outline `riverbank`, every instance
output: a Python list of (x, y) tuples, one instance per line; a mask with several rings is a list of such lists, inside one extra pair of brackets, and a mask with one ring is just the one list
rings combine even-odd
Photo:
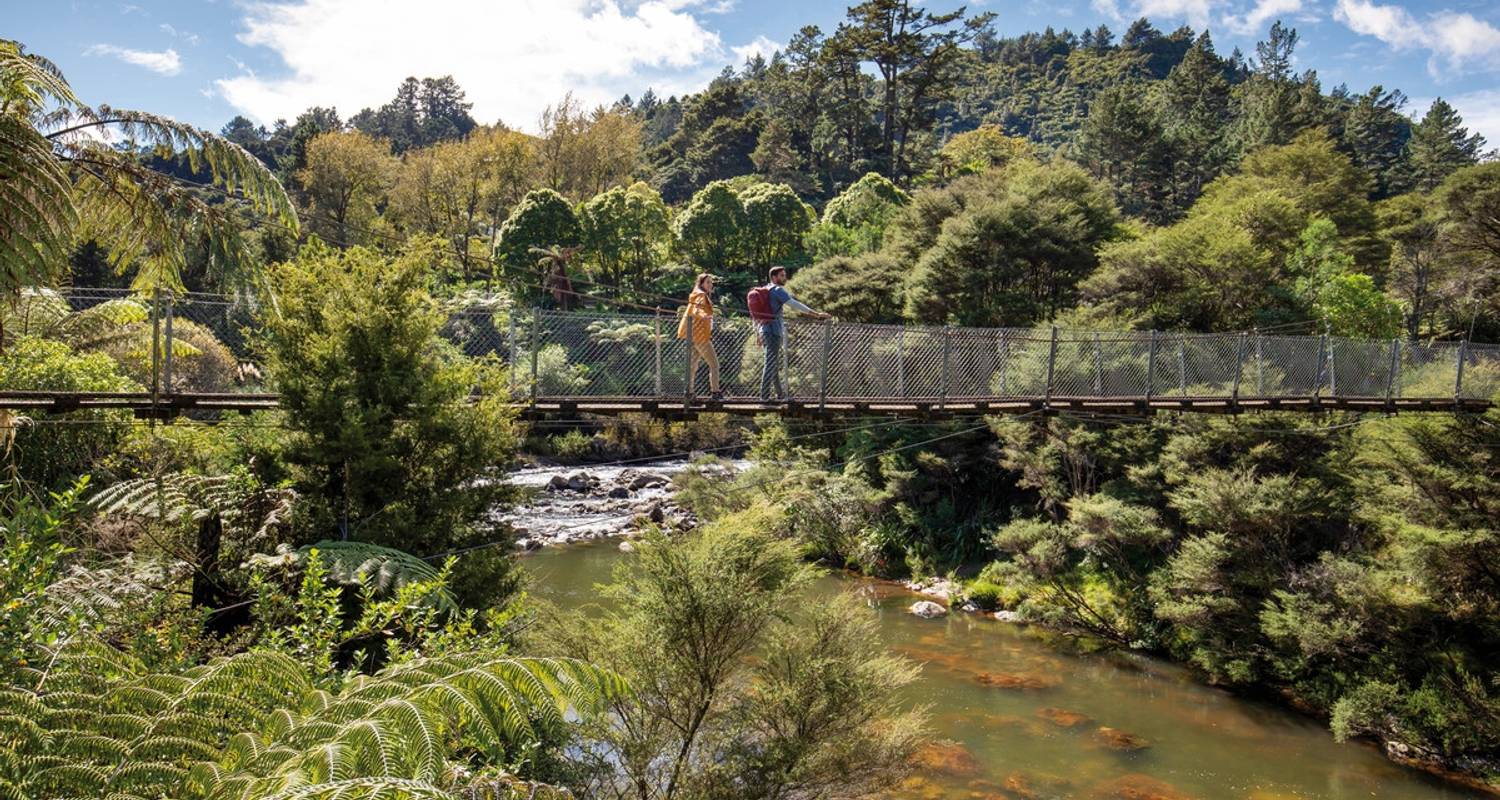
[[(1080, 648), (1076, 636), (1038, 626), (1003, 625), (990, 613), (946, 613), (942, 619), (924, 620), (909, 613), (914, 602), (927, 597), (949, 606), (960, 585), (944, 580), (897, 582), (834, 575), (839, 591), (854, 588), (881, 612), (883, 627), (901, 632), (893, 649), (927, 665), (917, 701), (934, 703), (938, 733), (956, 744), (925, 752), (922, 774), (898, 796), (902, 798), (1137, 797), (1351, 798), (1373, 796), (1420, 799), (1476, 796), (1494, 791), (1474, 779), (1425, 764), (1382, 757), (1379, 748), (1369, 743), (1336, 744), (1323, 722), (1267, 702), (1245, 698), (1202, 683), (1183, 667), (1132, 651)], [(534, 573), (544, 573), (533, 591), (568, 605), (598, 602), (592, 585), (605, 580), (621, 549), (606, 540), (631, 537), (648, 521), (688, 529), (698, 521), (673, 502), (670, 480), (689, 465), (684, 461), (586, 467), (535, 467), (518, 474), (516, 482), (530, 489), (533, 502), (509, 514), (524, 535)], [(1284, 745), (1335, 764), (1355, 762), (1358, 781), (1341, 770), (1328, 776), (1315, 764), (1304, 765), (1305, 776), (1283, 792), (1275, 775), (1221, 766), (1255, 792), (1227, 795), (1184, 778), (1177, 768), (1159, 771), (1177, 760), (1162, 753), (1181, 737), (1159, 717), (1181, 717), (1180, 711), (1140, 710), (1124, 716), (1110, 712), (1095, 694), (1111, 697), (1138, 680), (1138, 673), (1166, 683), (1135, 687), (1156, 696), (1186, 694), (1190, 705), (1228, 708), (1233, 722), (1212, 721), (1199, 735), (1210, 736), (1246, 725), (1245, 715), (1273, 729), (1251, 737), (1229, 736), (1222, 758), (1260, 758), (1253, 753), (1267, 750), (1266, 768), (1290, 757), (1270, 742), (1291, 737)], [(1141, 769), (1116, 774), (1099, 764), (1095, 782), (1058, 784), (1058, 772), (1030, 769), (1030, 758), (1041, 758), (1038, 742), (1102, 753)], [(1088, 689), (1069, 690), (1070, 680), (1056, 669), (1070, 658), (1088, 661)], [(995, 709), (1011, 707), (1010, 695), (1036, 701), (1019, 713), (1001, 713)], [(1024, 663), (1014, 661), (1015, 638), (1028, 643)], [(1001, 772), (990, 767), (994, 760), (1029, 767)], [(991, 654), (992, 636), (1011, 643)], [(1376, 791), (1393, 782), (1403, 791)], [(1319, 784), (1340, 786), (1336, 791), (1316, 788)], [(1244, 746), (1251, 755), (1229, 753)], [(1013, 612), (997, 618), (1016, 622)], [(725, 472), (744, 467), (736, 461)]]

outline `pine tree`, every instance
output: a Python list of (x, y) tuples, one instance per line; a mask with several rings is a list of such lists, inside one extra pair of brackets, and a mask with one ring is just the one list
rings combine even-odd
[(1185, 211), (1201, 193), (1204, 186), (1224, 169), (1229, 155), (1223, 133), (1230, 120), (1230, 87), (1225, 75), (1225, 63), (1215, 54), (1210, 36), (1206, 31), (1198, 39), (1182, 60), (1156, 88), (1159, 119), (1176, 157), (1173, 173), (1172, 203), (1177, 211)]
[(1407, 171), (1405, 163), (1407, 141), (1411, 134), (1411, 122), (1401, 111), (1407, 99), (1399, 90), (1387, 92), (1379, 84), (1356, 99), (1345, 120), (1342, 144), (1351, 154), (1356, 164), (1370, 173), (1375, 182), (1374, 193), (1377, 199), (1396, 194), (1403, 190)]
[(1410, 139), (1407, 143), (1407, 159), (1412, 188), (1425, 192), (1435, 189), (1449, 175), (1463, 167), (1477, 163), (1485, 141), (1484, 137), (1463, 127), (1461, 117), (1453, 107), (1441, 98), (1437, 98), (1419, 123), (1412, 127)]

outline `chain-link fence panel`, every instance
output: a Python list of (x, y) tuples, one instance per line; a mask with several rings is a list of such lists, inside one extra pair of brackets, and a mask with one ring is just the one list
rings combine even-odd
[(1406, 398), (1441, 398), (1454, 396), (1457, 382), (1458, 344), (1449, 342), (1429, 343), (1409, 343), (1402, 344), (1396, 396)]
[(1481, 400), (1500, 400), (1500, 345), (1472, 344), (1467, 346), (1465, 353), (1464, 368), (1459, 394), (1462, 398)]

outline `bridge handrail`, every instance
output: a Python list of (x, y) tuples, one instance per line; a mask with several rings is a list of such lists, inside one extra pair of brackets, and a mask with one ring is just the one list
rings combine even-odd
[[(1108, 331), (1061, 327), (968, 327), (813, 321), (790, 317), (778, 372), (789, 394), (803, 400), (921, 398), (941, 402), (949, 398), (1330, 398), (1489, 400), (1500, 392), (1500, 345), (1452, 341), (1371, 340), (1258, 332)], [(517, 308), (499, 300), (451, 310), (442, 334), (466, 355), (493, 357), (510, 366), (512, 392), (530, 400), (615, 397), (643, 399), (701, 397), (710, 392), (706, 367), (688, 381), (688, 347), (678, 334), (678, 313), (613, 313)], [(120, 326), (138, 339), (137, 351), (150, 353), (150, 364), (132, 362), (131, 377), (152, 393), (264, 392), (272, 388), (256, 365), (255, 330), (261, 310), (237, 297), (204, 294), (144, 296), (119, 289), (78, 287), (23, 295), (24, 327), (7, 324), (7, 334), (68, 335), (36, 321), (47, 303), (58, 304), (55, 315), (80, 314), (114, 301)], [(748, 318), (716, 318), (710, 338), (728, 396), (759, 396), (763, 354)], [(48, 390), (55, 387), (27, 385), (0, 389)]]

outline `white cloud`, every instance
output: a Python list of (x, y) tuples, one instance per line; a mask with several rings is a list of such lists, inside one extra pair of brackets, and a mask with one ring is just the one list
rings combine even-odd
[(289, 0), (248, 5), (239, 39), (245, 44), (275, 51), (290, 73), (276, 78), (248, 73), (215, 81), (221, 95), (234, 107), (263, 123), (290, 117), (313, 105), (337, 106), (344, 115), (388, 101), (403, 78), (453, 75), (466, 92), (476, 118), (532, 128), (541, 110), (570, 90), (586, 104), (609, 103), (626, 93), (636, 94), (651, 86), (663, 95), (700, 88), (727, 62), (773, 43), (761, 38), (741, 48), (726, 49), (717, 33), (705, 27), (698, 19), (720, 5), (709, 0), (645, 0), (622, 7), (620, 0), (513, 0), (499, 5), (491, 0), (426, 0), (418, 12), (402, 2), (362, 0)]
[(105, 55), (114, 57), (124, 62), (143, 67), (163, 76), (173, 76), (181, 72), (181, 59), (175, 50), (170, 48), (163, 51), (148, 51), (125, 48), (107, 44), (96, 44), (86, 50), (85, 55)]
[(768, 59), (777, 51), (781, 49), (781, 45), (760, 34), (755, 40), (747, 44), (730, 48), (737, 64), (743, 63), (755, 55)]
[(1132, 0), (1123, 6), (1118, 0), (1091, 0), (1091, 5), (1096, 11), (1122, 24), (1145, 16), (1155, 22), (1159, 20), (1183, 20), (1195, 28), (1202, 29), (1208, 26), (1214, 6), (1224, 5), (1224, 0)]
[(1482, 69), (1500, 69), (1500, 29), (1467, 13), (1445, 10), (1428, 14), (1425, 20), (1420, 20), (1400, 5), (1378, 5), (1370, 0), (1338, 0), (1334, 12), (1335, 18), (1357, 33), (1374, 37), (1399, 50), (1422, 49), (1431, 53), (1428, 64), (1429, 71), (1437, 76), (1440, 64), (1451, 71), (1461, 72), (1476, 66)]
[[(1445, 99), (1457, 110), (1462, 117), (1465, 125), (1471, 132), (1478, 132), (1487, 139), (1486, 149), (1500, 148), (1500, 89), (1484, 89), (1460, 94)], [(1420, 106), (1420, 113), (1425, 113), (1430, 103), (1425, 103)]]
[(1287, 17), (1299, 16), (1303, 13), (1304, 0), (1257, 0), (1254, 6), (1241, 15), (1226, 15), (1223, 20), (1227, 28), (1236, 33), (1244, 35), (1260, 34), (1266, 31), (1270, 22)]
[(183, 39), (190, 44), (195, 45), (199, 44), (200, 38), (197, 34), (183, 30), (179, 30), (170, 24), (166, 23), (159, 24), (159, 29), (171, 36)]

